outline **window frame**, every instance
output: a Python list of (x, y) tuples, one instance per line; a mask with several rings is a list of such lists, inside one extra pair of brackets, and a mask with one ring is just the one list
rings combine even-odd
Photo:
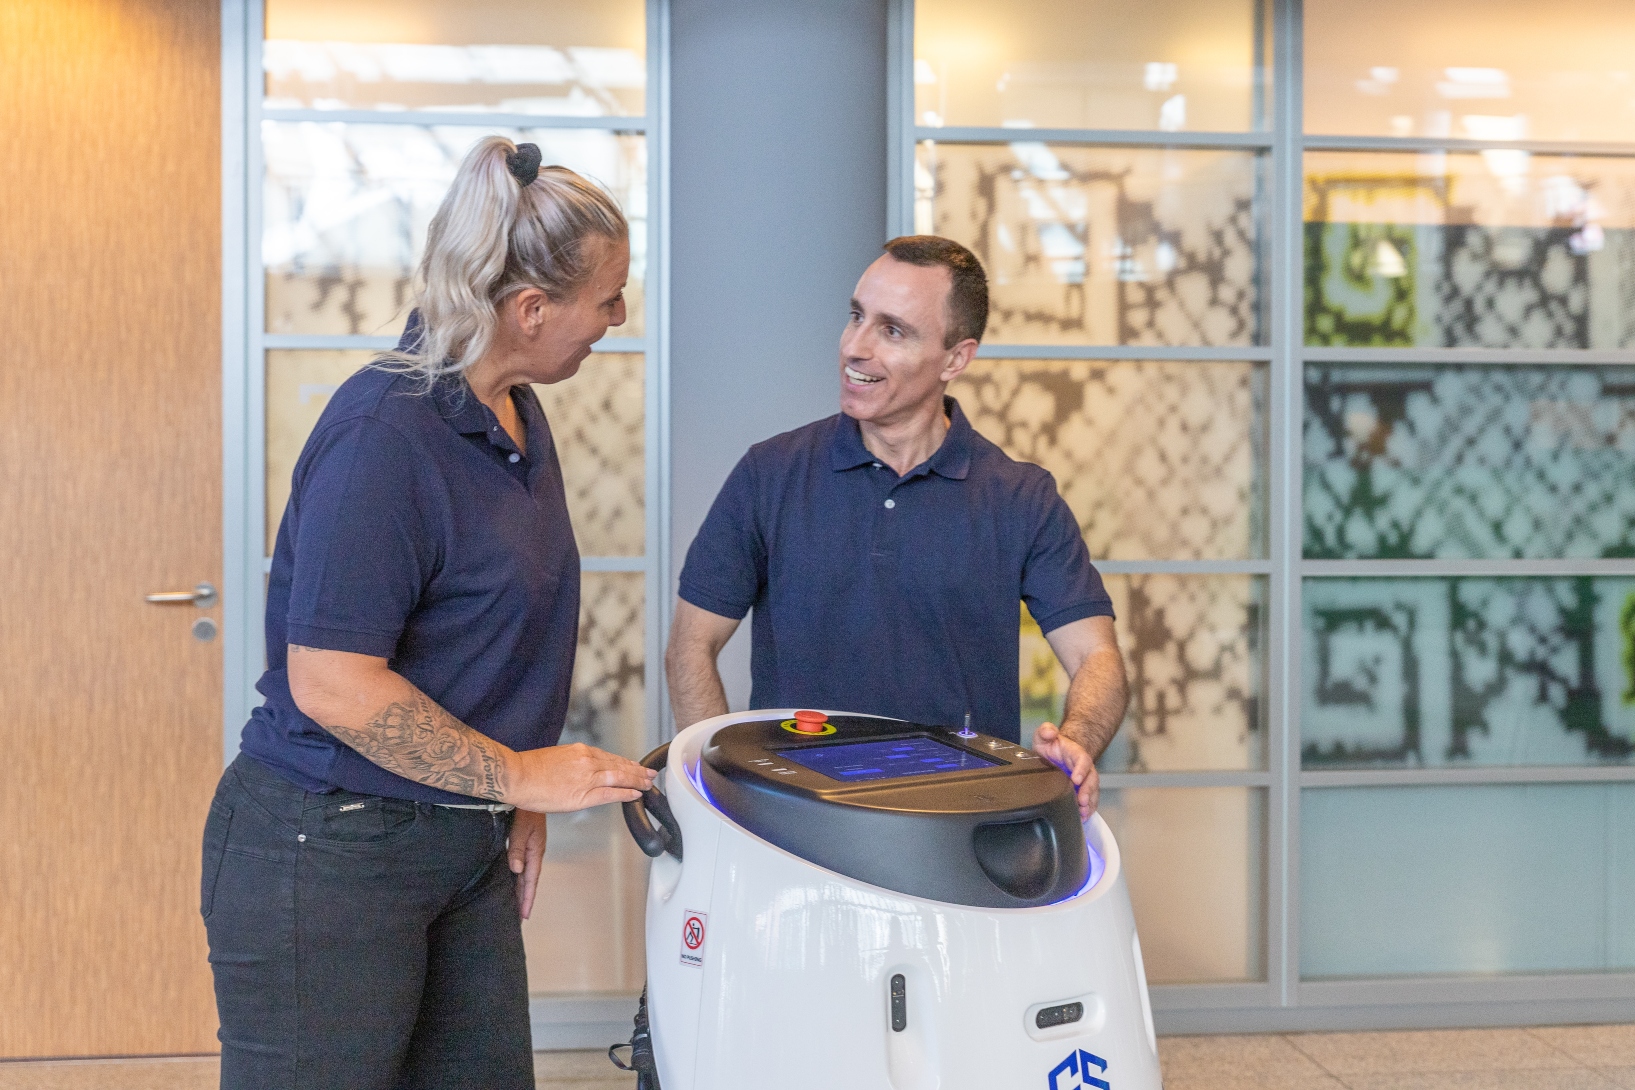
[(1424, 364), (1630, 365), (1635, 351), (1309, 347), (1304, 342), (1304, 154), (1309, 151), (1465, 151), (1507, 149), (1592, 156), (1635, 157), (1635, 143), (1520, 141), (1308, 135), (1303, 126), (1303, 0), (1262, 0), (1256, 7), (1257, 55), (1253, 120), (1262, 131), (1215, 133), (920, 126), (914, 115), (914, 0), (888, 0), (888, 236), (914, 233), (916, 149), (923, 139), (962, 144), (1007, 144), (1024, 131), (1028, 140), (1088, 147), (1252, 150), (1269, 161), (1261, 257), (1268, 300), (1266, 344), (1253, 348), (982, 345), (978, 357), (1018, 359), (1261, 361), (1268, 365), (1267, 550), (1264, 560), (1097, 560), (1103, 573), (1245, 574), (1266, 578), (1265, 691), (1266, 769), (1258, 772), (1104, 773), (1105, 789), (1242, 786), (1266, 791), (1264, 982), (1156, 985), (1150, 991), (1159, 1030), (1172, 1033), (1354, 1028), (1358, 1026), (1627, 1020), (1635, 1009), (1635, 971), (1302, 980), (1300, 973), (1300, 800), (1306, 790), (1414, 785), (1635, 782), (1635, 766), (1301, 770), (1302, 582), (1323, 577), (1635, 575), (1635, 560), (1308, 560), (1303, 556), (1302, 447), (1306, 364), (1343, 363), (1360, 367)]
[[(586, 128), (646, 136), (648, 242), (643, 336), (603, 338), (593, 352), (644, 352), (644, 549), (640, 556), (585, 556), (581, 572), (630, 572), (644, 575), (644, 732), (647, 749), (658, 745), (670, 733), (662, 672), (663, 640), (670, 610), (669, 307), (669, 0), (646, 0), (646, 112), (640, 116), (568, 117), (517, 114), (264, 108), (261, 82), (264, 0), (222, 0), (222, 293), (223, 673), (222, 733), (224, 765), (236, 756), (243, 724), (261, 700), (254, 687), (264, 670), (265, 532), (265, 359), (269, 349), (392, 348), (395, 336), (374, 337), (270, 334), (265, 331), (265, 281), (261, 255), (263, 164), (260, 135), (263, 120)], [(612, 1029), (627, 1022), (632, 996), (532, 996), (535, 1047), (598, 1047)]]

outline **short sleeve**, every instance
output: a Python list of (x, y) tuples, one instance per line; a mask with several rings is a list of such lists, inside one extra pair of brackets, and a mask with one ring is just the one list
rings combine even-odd
[(1093, 566), (1080, 529), (1071, 511), (1056, 489), (1053, 478), (1045, 473), (1038, 504), (1037, 528), (1023, 567), (1022, 598), (1043, 633), (1047, 633), (1075, 621), (1094, 616), (1113, 616), (1112, 603), (1099, 574)]
[(759, 599), (767, 580), (767, 551), (755, 512), (756, 502), (755, 479), (750, 454), (744, 456), (728, 477), (688, 551), (679, 582), (680, 598), (706, 611), (740, 621)]
[(390, 658), (435, 566), (440, 534), (429, 524), (416, 472), (424, 472), (425, 460), (395, 428), (371, 418), (354, 418), (333, 423), (313, 437), (298, 463), (292, 488), (293, 559), (286, 638), (293, 644)]

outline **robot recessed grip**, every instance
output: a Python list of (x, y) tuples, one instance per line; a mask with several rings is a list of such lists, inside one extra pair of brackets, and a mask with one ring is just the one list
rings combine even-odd
[(1041, 896), (1056, 884), (1061, 861), (1054, 827), (1041, 817), (1033, 820), (983, 824), (976, 827), (972, 832), (973, 847), (977, 860), (983, 871), (994, 884), (1017, 898), (1030, 900)]

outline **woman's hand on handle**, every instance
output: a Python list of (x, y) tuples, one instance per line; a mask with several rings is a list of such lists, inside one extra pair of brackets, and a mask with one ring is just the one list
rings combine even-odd
[(633, 761), (581, 743), (515, 753), (506, 800), (521, 809), (543, 813), (573, 811), (610, 803), (632, 802), (653, 785), (657, 774)]

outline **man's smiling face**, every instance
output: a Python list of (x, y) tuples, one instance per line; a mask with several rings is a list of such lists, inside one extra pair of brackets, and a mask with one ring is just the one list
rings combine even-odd
[(949, 318), (946, 300), (953, 281), (948, 270), (940, 266), (918, 266), (899, 261), (887, 254), (879, 258), (863, 273), (851, 302), (850, 317), (840, 342), (841, 410), (860, 422), (884, 426), (915, 417), (929, 402), (939, 406), (944, 385), (964, 368), (956, 363), (958, 346), (945, 347)]

